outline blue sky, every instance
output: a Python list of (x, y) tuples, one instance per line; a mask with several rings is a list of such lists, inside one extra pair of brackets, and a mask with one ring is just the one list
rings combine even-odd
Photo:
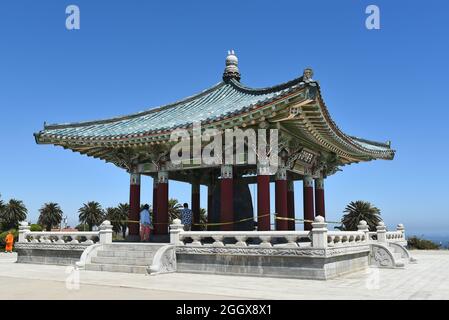
[[(32, 134), (42, 128), (44, 121), (55, 123), (99, 119), (140, 111), (196, 93), (220, 81), (227, 49), (234, 49), (239, 57), (243, 84), (254, 87), (270, 86), (300, 76), (305, 66), (313, 67), (332, 117), (343, 131), (349, 134), (380, 141), (390, 140), (398, 153), (394, 161), (377, 161), (349, 166), (326, 181), (326, 203), (328, 220), (339, 220), (347, 203), (360, 199), (370, 201), (380, 208), (388, 226), (402, 222), (410, 232), (420, 234), (449, 234), (448, 139), (448, 80), (449, 66), (447, 1), (274, 1), (86, 1), (82, 0), (62, 1), (2, 1), (0, 5), (0, 190), (3, 199), (16, 198), (23, 200), (29, 210), (29, 219), (35, 221), (42, 203), (52, 201), (59, 202), (71, 225), (77, 224), (77, 210), (85, 202), (96, 199), (105, 207), (128, 201), (129, 175), (110, 164), (55, 147), (36, 145)], [(65, 28), (65, 8), (70, 4), (78, 5), (81, 12), (81, 30), (70, 31)], [(381, 12), (381, 30), (365, 29), (365, 8), (370, 4), (379, 5)], [(190, 202), (189, 185), (172, 182), (169, 196)], [(150, 177), (142, 180), (142, 201), (151, 203), (152, 182)], [(297, 216), (302, 217), (302, 183), (295, 184)], [(202, 204), (205, 208), (206, 189), (202, 189)]]

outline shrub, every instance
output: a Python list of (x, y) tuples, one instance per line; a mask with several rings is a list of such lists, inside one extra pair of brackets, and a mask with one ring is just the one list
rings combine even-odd
[[(4, 249), (4, 248), (6, 245), (5, 239), (9, 231), (5, 231), (5, 232), (0, 233), (0, 247)], [(14, 229), (13, 228), (14, 242), (16, 243), (18, 239), (18, 231)]]
[(38, 232), (43, 231), (43, 227), (41, 225), (37, 224), (31, 224), (30, 227), (30, 231), (34, 232)]
[(89, 226), (86, 224), (80, 224), (75, 227), (78, 231), (89, 231)]
[(429, 240), (418, 238), (420, 237), (413, 236), (408, 239), (408, 245), (410, 249), (425, 250), (435, 250), (440, 249), (440, 245), (437, 244)]

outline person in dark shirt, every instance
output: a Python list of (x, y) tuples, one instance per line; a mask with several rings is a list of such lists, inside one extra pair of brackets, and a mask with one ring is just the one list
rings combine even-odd
[(181, 211), (181, 221), (184, 226), (184, 230), (186, 231), (190, 231), (191, 230), (192, 222), (192, 210), (189, 209), (187, 203), (184, 203), (183, 208)]

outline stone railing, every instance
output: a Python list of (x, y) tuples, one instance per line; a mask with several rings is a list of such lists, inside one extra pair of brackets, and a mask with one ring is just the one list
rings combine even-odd
[(30, 227), (27, 222), (21, 222), (19, 228), (19, 236), (18, 243), (30, 243), (37, 244), (41, 243), (46, 244), (78, 244), (89, 245), (97, 243), (112, 243), (112, 226), (110, 222), (106, 220), (100, 226), (99, 231), (86, 232), (82, 231), (68, 232), (52, 232), (42, 231), (40, 232), (30, 231)]
[[(304, 242), (310, 242), (309, 233), (308, 231), (235, 231), (208, 231), (190, 232), (181, 231), (179, 234), (177, 244), (180, 245), (221, 247), (226, 246), (253, 246), (264, 247), (281, 246), (298, 247), (298, 242), (302, 239), (307, 240)], [(175, 225), (179, 227), (183, 225)], [(191, 243), (187, 241), (191, 239)]]
[(184, 231), (180, 220), (176, 219), (170, 227), (170, 242), (179, 246), (187, 246), (236, 247), (256, 247), (260, 248), (277, 247), (286, 247), (299, 248), (303, 247), (322, 248), (340, 246), (348, 246), (367, 243), (368, 239), (365, 231), (328, 231), (327, 224), (322, 216), (318, 216), (312, 224), (313, 229), (310, 231)]
[(180, 246), (240, 247), (257, 247), (261, 248), (274, 247), (309, 247), (316, 248), (339, 247), (367, 244), (369, 242), (382, 242), (405, 241), (404, 226), (399, 224), (396, 231), (387, 232), (384, 223), (380, 221), (376, 232), (370, 232), (367, 223), (362, 220), (358, 226), (358, 231), (329, 231), (323, 217), (319, 216), (312, 222), (312, 231), (184, 231), (180, 220), (176, 218), (170, 228), (170, 243)]
[(405, 234), (405, 229), (403, 225), (399, 224), (396, 231), (387, 231), (385, 224), (381, 221), (376, 228), (377, 230), (376, 234), (377, 236), (377, 241), (380, 242), (401, 242), (406, 241)]
[(327, 233), (327, 244), (329, 247), (340, 246), (355, 244), (360, 243), (368, 241), (367, 240), (365, 233), (361, 231), (333, 231)]

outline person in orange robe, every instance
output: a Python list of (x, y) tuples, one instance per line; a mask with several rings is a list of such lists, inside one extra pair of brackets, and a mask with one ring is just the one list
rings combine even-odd
[(10, 230), (9, 232), (5, 239), (6, 244), (5, 248), (5, 252), (13, 253), (12, 252), (14, 240), (14, 236), (12, 232)]

